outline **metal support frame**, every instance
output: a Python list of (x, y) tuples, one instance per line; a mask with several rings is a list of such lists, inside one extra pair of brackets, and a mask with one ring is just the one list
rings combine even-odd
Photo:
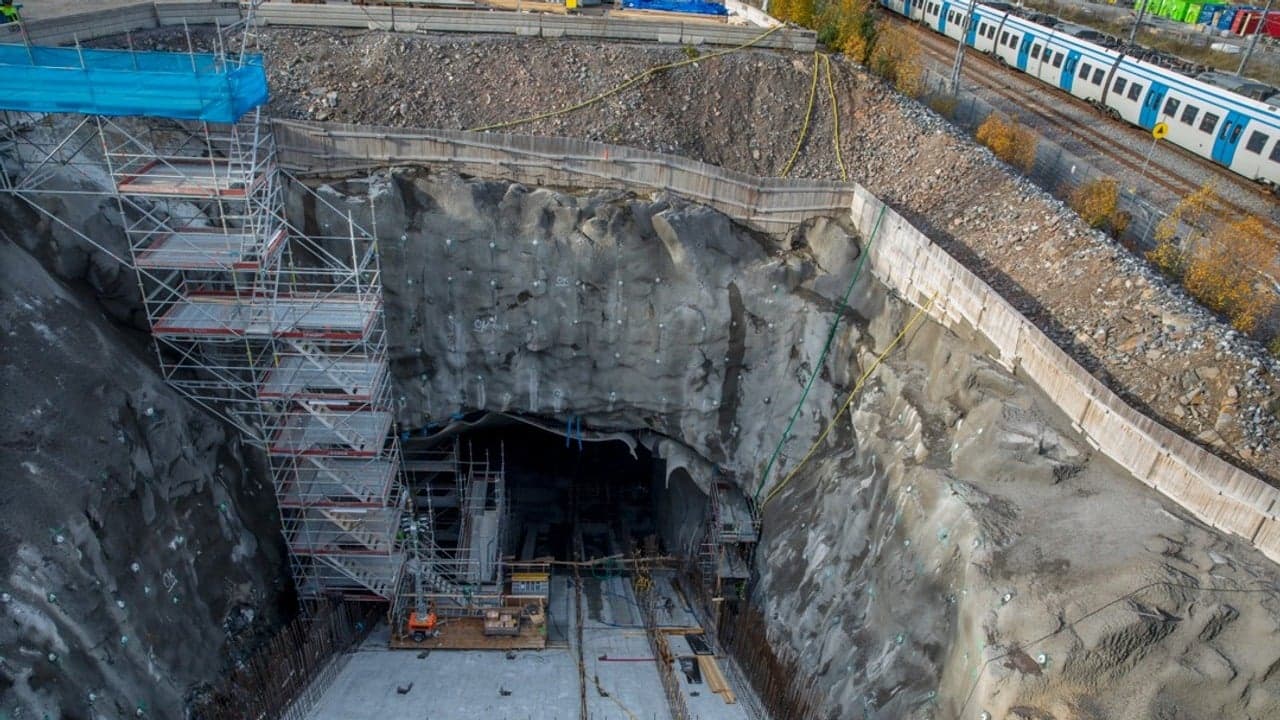
[[(22, 200), (45, 219), (133, 269), (163, 377), (184, 395), (231, 423), (268, 456), (294, 579), (303, 601), (334, 595), (352, 599), (391, 600), (404, 566), (398, 535), (404, 498), (399, 445), (392, 431), (393, 409), (377, 247), (372, 235), (350, 220), (340, 237), (306, 237), (285, 219), (282, 175), (276, 166), (273, 139), (259, 109), (233, 125), (153, 120), (0, 113), (0, 149), (4, 162), (0, 191)], [(118, 211), (123, 238), (92, 237), (62, 217), (61, 200), (74, 196), (97, 199)]]

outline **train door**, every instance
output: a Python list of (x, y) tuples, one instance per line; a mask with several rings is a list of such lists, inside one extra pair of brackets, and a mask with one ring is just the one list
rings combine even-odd
[(1249, 120), (1248, 116), (1234, 111), (1229, 111), (1225, 119), (1216, 134), (1212, 152), (1212, 160), (1229, 167), (1234, 160), (1234, 155), (1245, 126)]
[(1080, 52), (1073, 50), (1068, 50), (1067, 56), (1062, 66), (1059, 84), (1060, 88), (1068, 92), (1071, 92), (1076, 71), (1081, 56)]
[(1164, 84), (1153, 80), (1140, 110), (1139, 125), (1144, 129), (1152, 129), (1158, 120), (1159, 112), (1169, 88)]
[(937, 21), (937, 29), (939, 33), (945, 34), (947, 19), (951, 5), (949, 2), (942, 2)]
[(979, 17), (974, 13), (970, 12), (965, 19), (966, 26), (965, 40), (966, 44), (972, 47), (975, 46)]
[(1018, 53), (1016, 59), (1016, 66), (1018, 70), (1025, 72), (1027, 67), (1030, 49), (1035, 39), (1033, 34), (1028, 32), (1024, 34), (1018, 49)]

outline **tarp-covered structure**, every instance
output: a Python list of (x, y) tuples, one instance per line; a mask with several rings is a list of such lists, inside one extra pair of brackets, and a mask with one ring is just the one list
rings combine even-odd
[(58, 112), (118, 116), (140, 116), (225, 123), (235, 123), (246, 113), (268, 101), (267, 79), (261, 55), (247, 55), (241, 60), (229, 60), (225, 56), (209, 53), (188, 53), (30, 46), (17, 44), (0, 44), (0, 109), (35, 112)]

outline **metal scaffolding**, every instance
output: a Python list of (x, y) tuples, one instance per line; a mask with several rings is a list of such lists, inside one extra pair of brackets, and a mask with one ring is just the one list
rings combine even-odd
[(759, 538), (760, 520), (758, 510), (750, 498), (742, 494), (730, 480), (717, 474), (711, 480), (708, 496), (707, 524), (698, 559), (698, 570), (709, 598), (722, 599), (726, 583), (744, 582), (751, 577), (751, 559)]
[(309, 237), (293, 231), (284, 216), (283, 194), (270, 132), (257, 111), (231, 126), (148, 127), (144, 137), (109, 121), (100, 121), (105, 159), (115, 189), (161, 367), (167, 380), (193, 399), (219, 411), (267, 451), (297, 588), (303, 599), (336, 594), (352, 599), (390, 599), (403, 561), (396, 541), (403, 504), (398, 445), (391, 430), (393, 419), (377, 249), (372, 237), (349, 220), (343, 237)]
[[(296, 587), (303, 601), (328, 596), (374, 600), (393, 600), (405, 560), (398, 536), (405, 503), (398, 442), (395, 438), (377, 246), (372, 235), (335, 207), (326, 208), (348, 222), (341, 237), (306, 236), (292, 228), (285, 217), (283, 184), (268, 123), (259, 104), (233, 123), (12, 111), (0, 112), (0, 191), (24, 200), (46, 220), (133, 268), (161, 371), (171, 386), (239, 428), (247, 440), (267, 452)], [(123, 227), (93, 237), (63, 217), (64, 199), (75, 194), (113, 200)], [(222, 30), (213, 59), (192, 54), (192, 66), (234, 73), (253, 64), (244, 55), (244, 43), (227, 42)]]
[(404, 466), (407, 474), (412, 516), (405, 519), (406, 535), (412, 536), (418, 545), (408, 549), (405, 570), (392, 612), (396, 629), (404, 628), (404, 621), (415, 607), (427, 602), (440, 617), (481, 617), (489, 610), (532, 602), (540, 607), (546, 604), (550, 566), (545, 562), (516, 562), (505, 554), (510, 511), (503, 454), (494, 459), (486, 452), (475, 454), (455, 441), (444, 447), (406, 452)]

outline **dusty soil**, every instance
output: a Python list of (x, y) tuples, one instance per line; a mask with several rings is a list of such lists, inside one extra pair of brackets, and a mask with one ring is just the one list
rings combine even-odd
[[(848, 176), (883, 197), (1007, 297), (1097, 377), (1141, 409), (1217, 453), (1276, 482), (1280, 481), (1278, 365), (1264, 350), (1211, 315), (1118, 244), (1088, 228), (1072, 211), (1007, 168), (927, 108), (900, 95), (856, 66), (837, 58), (833, 63), (841, 131), (840, 150)], [(260, 37), (275, 95), (269, 111), (278, 116), (359, 123), (470, 129), (567, 106), (607, 90), (646, 68), (683, 59), (689, 51), (682, 48), (474, 36), (395, 35), (378, 31), (265, 30)], [(783, 168), (799, 137), (809, 96), (812, 56), (772, 51), (752, 51), (712, 58), (668, 72), (585, 109), (508, 128), (505, 132), (573, 136), (669, 152), (752, 173), (774, 175)], [(813, 119), (792, 175), (838, 179), (831, 108), (824, 82), (819, 84)], [(173, 33), (158, 32), (135, 42), (160, 46), (177, 40)]]

